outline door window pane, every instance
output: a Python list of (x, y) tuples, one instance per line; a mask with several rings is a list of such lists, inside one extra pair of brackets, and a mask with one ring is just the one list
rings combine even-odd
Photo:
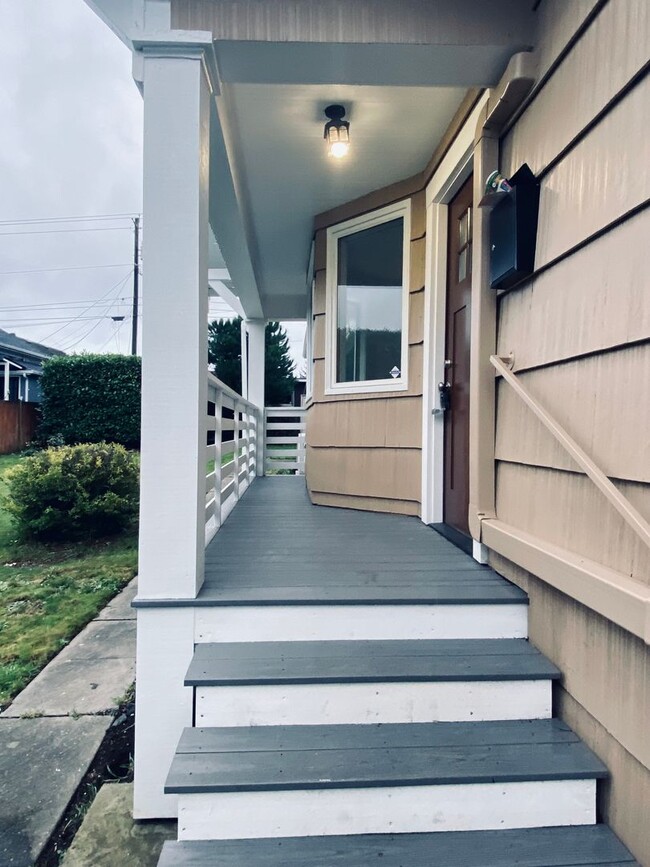
[(338, 242), (337, 337), (337, 382), (349, 382), (400, 379), (402, 341), (403, 247), (404, 220), (400, 218), (340, 238)]

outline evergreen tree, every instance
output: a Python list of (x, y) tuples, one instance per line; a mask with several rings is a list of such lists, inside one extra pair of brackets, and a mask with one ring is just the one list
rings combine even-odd
[(290, 356), (288, 335), (279, 322), (269, 322), (266, 327), (265, 334), (265, 406), (275, 406), (290, 403), (292, 395), (295, 379), (293, 371), (293, 363)]
[[(293, 364), (289, 351), (289, 340), (286, 332), (279, 322), (268, 322), (265, 332), (265, 406), (275, 406), (290, 402), (294, 384)], [(214, 366), (215, 375), (228, 386), (241, 394), (241, 318), (231, 320), (218, 320), (210, 323), (208, 329), (208, 362)]]
[(241, 395), (241, 317), (233, 320), (215, 320), (208, 324), (208, 363), (214, 366), (214, 373), (219, 379)]

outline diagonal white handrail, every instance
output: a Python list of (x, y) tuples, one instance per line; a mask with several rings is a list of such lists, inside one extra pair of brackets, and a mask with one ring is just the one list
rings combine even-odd
[(555, 419), (539, 403), (520, 382), (517, 377), (498, 355), (490, 355), (490, 362), (520, 398), (532, 411), (542, 423), (565, 449), (645, 544), (650, 548), (650, 524), (615, 486), (608, 477)]

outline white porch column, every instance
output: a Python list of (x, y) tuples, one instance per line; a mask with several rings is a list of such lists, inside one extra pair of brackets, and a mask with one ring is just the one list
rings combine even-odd
[(203, 580), (206, 453), (205, 419), (207, 404), (207, 301), (208, 277), (209, 87), (204, 71), (201, 48), (164, 46), (144, 49), (144, 213), (145, 231), (143, 247), (144, 285), (143, 299), (142, 444), (139, 595), (146, 598), (194, 598)]
[[(138, 595), (141, 600), (194, 599), (204, 577), (207, 380), (208, 217), (210, 110), (210, 89), (203, 61), (202, 45), (143, 45), (144, 119), (144, 182), (142, 432), (139, 584)], [(183, 686), (183, 677), (193, 653), (193, 609), (155, 606), (138, 609), (134, 816), (138, 819), (173, 817), (177, 814), (177, 797), (163, 794), (164, 784), (181, 731), (192, 724), (192, 689)]]
[(264, 476), (264, 441), (265, 437), (264, 420), (265, 392), (265, 338), (266, 320), (246, 320), (246, 328), (248, 333), (247, 384), (247, 399), (261, 409), (261, 415), (258, 432), (257, 447), (257, 476)]

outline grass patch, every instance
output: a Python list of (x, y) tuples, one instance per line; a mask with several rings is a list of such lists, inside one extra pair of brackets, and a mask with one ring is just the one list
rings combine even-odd
[(2, 505), (6, 492), (5, 473), (22, 459), (16, 455), (0, 455), (0, 707), (5, 707), (63, 646), (68, 643), (137, 572), (137, 533), (128, 533), (107, 541), (69, 543), (65, 545), (46, 545), (18, 542), (10, 517)]

